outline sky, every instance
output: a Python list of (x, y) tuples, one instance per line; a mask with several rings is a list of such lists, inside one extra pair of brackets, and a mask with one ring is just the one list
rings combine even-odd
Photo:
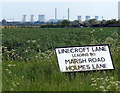
[(30, 15), (34, 15), (34, 18), (37, 22), (38, 18), (38, 15), (40, 15), (44, 14), (45, 16), (46, 21), (50, 19), (54, 19), (55, 17), (55, 8), (57, 8), (57, 19), (67, 19), (67, 10), (69, 7), (70, 11), (70, 20), (76, 20), (77, 18), (77, 16), (82, 16), (82, 20), (85, 20), (85, 16), (89, 15), (92, 18), (94, 18), (94, 16), (99, 16), (99, 20), (100, 18), (101, 20), (103, 15), (103, 19), (118, 19), (118, 1), (120, 0), (43, 0), (16, 0), (4, 0), (0, 2), (0, 10), (3, 12), (0, 12), (0, 20), (4, 19), (9, 20), (9, 19), (11, 20), (22, 21), (23, 15), (27, 15), (27, 19), (30, 20)]

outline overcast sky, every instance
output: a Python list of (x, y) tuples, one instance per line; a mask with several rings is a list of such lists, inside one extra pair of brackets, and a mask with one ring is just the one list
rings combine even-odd
[(17, 20), (21, 21), (24, 14), (27, 15), (27, 19), (30, 20), (30, 15), (34, 15), (36, 21), (37, 19), (38, 21), (38, 15), (44, 14), (46, 19), (47, 20), (56, 18), (54, 12), (56, 7), (57, 9), (57, 18), (59, 19), (63, 19), (63, 18), (67, 19), (67, 10), (69, 7), (70, 11), (70, 20), (76, 20), (78, 15), (82, 16), (82, 20), (85, 20), (85, 16), (88, 15), (92, 17), (90, 18), (94, 18), (94, 16), (99, 16), (99, 19), (101, 19), (103, 15), (104, 20), (105, 19), (110, 19), (114, 18), (117, 19), (118, 17), (118, 1), (120, 0), (95, 0), (63, 0), (43, 0), (45, 1), (39, 0), (3, 0), (0, 4), (0, 9), (2, 9), (2, 13), (0, 14), (1, 16), (0, 18), (2, 21), (3, 17), (5, 19), (10, 19)]

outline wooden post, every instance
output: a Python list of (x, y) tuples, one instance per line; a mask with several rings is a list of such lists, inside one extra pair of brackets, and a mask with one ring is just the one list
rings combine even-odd
[[(103, 71), (104, 77), (106, 77), (106, 71)], [(103, 93), (106, 93), (106, 91), (103, 91)]]

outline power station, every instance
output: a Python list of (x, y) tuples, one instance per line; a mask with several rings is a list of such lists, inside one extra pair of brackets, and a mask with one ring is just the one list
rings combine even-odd
[[(49, 22), (56, 22), (64, 20), (68, 19), (66, 20), (70, 20), (70, 9), (68, 7), (67, 12), (67, 18), (62, 17), (64, 18), (62, 19), (58, 19), (57, 16), (57, 8), (55, 8), (54, 13), (54, 18), (53, 19), (49, 19), (48, 23)], [(43, 22), (41, 23), (45, 22), (45, 15), (43, 13), (42, 15), (38, 15), (38, 19), (37, 22)], [(34, 15), (31, 15), (30, 20), (29, 22), (34, 23), (35, 22)], [(27, 22), (27, 15), (23, 15), (22, 22)], [(91, 17), (87, 15), (86, 17), (85, 15), (85, 21), (91, 20), (90, 19)], [(82, 16), (78, 15), (80, 16), (77, 16), (77, 20), (82, 21)], [(99, 16), (94, 16), (94, 19), (98, 20), (99, 18)]]

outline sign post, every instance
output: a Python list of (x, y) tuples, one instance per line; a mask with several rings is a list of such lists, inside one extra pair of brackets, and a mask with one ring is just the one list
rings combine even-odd
[(91, 45), (87, 46), (73, 47), (65, 47), (55, 48), (55, 51), (57, 56), (59, 67), (61, 72), (69, 72), (84, 71), (100, 70), (103, 70), (114, 69), (113, 62), (112, 64), (112, 59), (109, 47), (109, 45), (105, 44), (103, 45)]

